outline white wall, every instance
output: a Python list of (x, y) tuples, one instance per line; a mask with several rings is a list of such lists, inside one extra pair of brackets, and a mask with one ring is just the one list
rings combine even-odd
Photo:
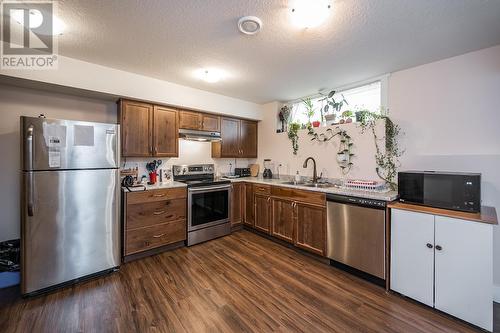
[(86, 90), (99, 92), (118, 96), (149, 101), (176, 106), (189, 108), (252, 119), (261, 119), (261, 106), (257, 104), (230, 97), (217, 94), (172, 83), (140, 75), (61, 56), (59, 56), (58, 70), (22, 70), (0, 69), (0, 74), (15, 77)]
[[(339, 149), (339, 140), (338, 136), (327, 142), (312, 141), (306, 130), (299, 130), (299, 148), (297, 155), (293, 155), (292, 145), (286, 133), (276, 133), (277, 113), (282, 104), (275, 102), (263, 105), (264, 111), (263, 121), (259, 123), (259, 144), (258, 163), (263, 167), (263, 159), (271, 158), (274, 166), (273, 172), (277, 171), (277, 165), (282, 164), (279, 172), (283, 175), (295, 175), (297, 169), (302, 176), (312, 177), (312, 163), (304, 170), (303, 163), (306, 158), (310, 156), (314, 157), (317, 163), (318, 175), (323, 172), (323, 177), (332, 178), (344, 178), (370, 179), (379, 180), (375, 171), (375, 148), (373, 134), (369, 131), (361, 134), (361, 129), (356, 123), (338, 125), (343, 129), (353, 138), (354, 145), (352, 151), (355, 155), (353, 159), (354, 165), (348, 175), (344, 176), (336, 161), (336, 155)], [(327, 127), (322, 127), (315, 130), (318, 134), (326, 132)], [(377, 133), (380, 133), (381, 128), (379, 125)]]
[[(390, 76), (388, 93), (390, 114), (395, 121), (400, 124), (405, 133), (402, 143), (408, 150), (402, 159), (402, 169), (466, 171), (482, 173), (482, 204), (494, 206), (500, 214), (500, 46), (493, 47), (394, 73)], [(494, 233), (494, 276), (495, 284), (500, 286), (500, 227), (496, 226)], [(500, 302), (500, 287), (495, 298)]]

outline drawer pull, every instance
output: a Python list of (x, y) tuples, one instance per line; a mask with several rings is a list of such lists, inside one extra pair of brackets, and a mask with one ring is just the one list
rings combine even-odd
[(157, 211), (153, 212), (153, 215), (161, 215), (165, 213), (165, 211), (163, 210), (161, 211)]
[(166, 195), (164, 194), (153, 194), (152, 197), (163, 197)]
[(164, 236), (165, 234), (164, 232), (163, 234), (157, 235), (153, 235), (153, 238), (160, 238)]

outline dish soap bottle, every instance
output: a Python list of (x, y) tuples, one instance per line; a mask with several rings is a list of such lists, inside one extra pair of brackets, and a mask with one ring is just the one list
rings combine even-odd
[(295, 184), (296, 184), (300, 183), (301, 179), (301, 177), (298, 170), (297, 169), (296, 174), (294, 180)]

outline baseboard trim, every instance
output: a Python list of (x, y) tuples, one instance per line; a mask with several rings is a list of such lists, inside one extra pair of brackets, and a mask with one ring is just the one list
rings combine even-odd
[(500, 303), (500, 285), (494, 285), (493, 288), (493, 298), (494, 302)]

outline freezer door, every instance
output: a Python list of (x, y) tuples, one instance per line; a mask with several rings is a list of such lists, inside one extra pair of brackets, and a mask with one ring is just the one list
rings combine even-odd
[(119, 266), (120, 261), (119, 184), (118, 169), (101, 170), (55, 171), (23, 172), (22, 229), (22, 293), (27, 294), (71, 280)]
[(119, 125), (111, 124), (75, 121), (27, 117), (21, 117), (21, 163), (23, 171), (36, 170), (56, 170), (102, 168), (119, 168)]

